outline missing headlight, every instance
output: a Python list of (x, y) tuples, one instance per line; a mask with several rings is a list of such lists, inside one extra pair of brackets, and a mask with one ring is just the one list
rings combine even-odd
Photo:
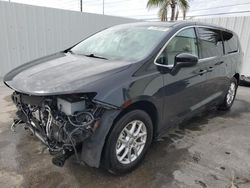
[[(78, 160), (77, 152), (77, 148), (84, 140), (92, 135), (99, 126), (99, 120), (105, 111), (114, 107), (100, 102), (93, 101), (92, 95), (82, 94), (76, 94), (60, 96), (37, 97), (15, 92), (12, 97), (18, 109), (17, 116), (19, 117), (16, 122), (21, 123), (19, 122), (24, 122), (26, 127), (44, 143), (49, 149), (51, 153), (60, 153), (69, 155), (69, 153), (75, 153)], [(66, 159), (64, 156), (60, 159)]]
[(69, 98), (69, 97), (65, 99), (66, 98), (59, 98), (58, 96), (57, 101), (57, 106), (59, 110), (63, 112), (67, 115), (74, 115), (74, 113), (84, 111), (86, 107), (85, 102), (85, 100), (79, 99), (75, 99)]

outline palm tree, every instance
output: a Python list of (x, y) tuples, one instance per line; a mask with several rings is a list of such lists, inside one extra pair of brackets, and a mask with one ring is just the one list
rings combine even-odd
[[(158, 13), (159, 18), (160, 16), (161, 21), (168, 21), (168, 13), (169, 1), (164, 1), (160, 6), (159, 12)], [(154, 5), (150, 5), (148, 1), (148, 4), (148, 5), (146, 6), (151, 7)], [(154, 0), (149, 0), (149, 1), (153, 1)]]
[(183, 19), (185, 19), (187, 10), (188, 10), (189, 6), (189, 0), (148, 0), (147, 6), (148, 8), (155, 7), (160, 7), (159, 13), (158, 13), (161, 20), (162, 21), (167, 21), (168, 19), (168, 10), (170, 7), (171, 11), (171, 17), (170, 19), (171, 21), (179, 19), (178, 18), (179, 13), (179, 9), (182, 11), (183, 15)]

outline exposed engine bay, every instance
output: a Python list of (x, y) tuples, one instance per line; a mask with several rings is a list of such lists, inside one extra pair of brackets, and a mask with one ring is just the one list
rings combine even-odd
[(46, 97), (42, 96), (32, 96), (16, 92), (12, 93), (12, 99), (18, 108), (17, 115), (17, 119), (14, 120), (12, 127), (13, 131), (17, 125), (24, 125), (24, 128), (29, 130), (47, 146), (51, 154), (56, 156), (52, 160), (53, 163), (58, 166), (63, 166), (66, 159), (75, 154), (78, 161), (79, 159), (77, 154), (78, 148), (80, 148), (82, 142), (93, 134), (99, 125), (99, 119), (106, 110), (114, 108), (111, 106), (94, 101), (93, 102), (94, 93), (84, 94), (75, 94), (59, 96), (50, 96)]

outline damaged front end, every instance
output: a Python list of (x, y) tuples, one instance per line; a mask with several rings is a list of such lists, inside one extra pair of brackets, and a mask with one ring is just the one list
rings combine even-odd
[(15, 119), (12, 127), (12, 131), (18, 125), (24, 125), (25, 128), (28, 129), (47, 146), (51, 154), (56, 156), (52, 160), (53, 163), (58, 166), (63, 166), (66, 159), (75, 154), (78, 161), (80, 161), (77, 153), (81, 146), (84, 140), (90, 137), (94, 134), (100, 123), (99, 121), (105, 111), (116, 108), (115, 107), (93, 100), (95, 93), (52, 96), (33, 96), (17, 92), (12, 93), (12, 99), (18, 108), (17, 115), (17, 119)]

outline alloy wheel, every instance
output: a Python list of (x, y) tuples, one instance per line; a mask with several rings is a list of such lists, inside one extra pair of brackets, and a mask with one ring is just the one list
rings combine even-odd
[(226, 98), (227, 104), (229, 105), (233, 102), (236, 92), (236, 85), (233, 81), (230, 85)]
[(123, 164), (129, 164), (134, 161), (139, 157), (143, 150), (145, 146), (147, 138), (147, 129), (145, 125), (142, 121), (138, 120), (134, 120), (129, 123), (124, 127), (119, 136), (116, 145), (116, 156), (119, 162)]

